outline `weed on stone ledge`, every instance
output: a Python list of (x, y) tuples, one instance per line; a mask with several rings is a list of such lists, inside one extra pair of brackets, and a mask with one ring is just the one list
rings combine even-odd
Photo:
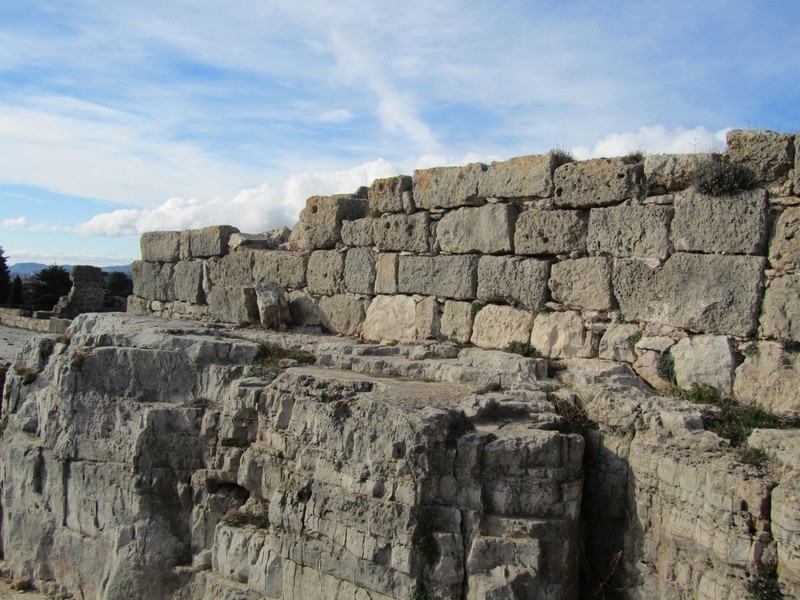
[(557, 396), (554, 394), (548, 394), (548, 400), (554, 405), (556, 412), (564, 419), (564, 427), (561, 429), (562, 433), (572, 433), (583, 434), (589, 429), (598, 429), (598, 424), (590, 418), (583, 406), (579, 402)]
[(308, 365), (313, 364), (317, 361), (315, 355), (309, 352), (294, 349), (286, 348), (268, 342), (260, 343), (260, 349), (247, 375), (256, 377), (269, 375), (270, 374), (275, 375), (281, 372), (279, 364), (281, 360), (288, 359), (294, 360), (301, 364)]
[(757, 342), (753, 342), (749, 344), (742, 350), (742, 354), (747, 357), (754, 357), (759, 356), (760, 352), (759, 346)]
[(785, 352), (792, 353), (800, 353), (800, 341), (793, 340), (789, 339), (785, 339), (781, 341), (782, 348)]
[(34, 382), (39, 374), (36, 370), (32, 369), (26, 365), (22, 364), (17, 364), (14, 368), (15, 374), (21, 377), (23, 385), (28, 385)]
[(243, 512), (235, 507), (226, 512), (222, 518), (222, 522), (227, 525), (234, 527), (254, 526), (260, 529), (268, 529), (270, 525), (268, 516), (266, 512), (255, 513), (247, 512)]
[(473, 318), (487, 305), (486, 303), (478, 300), (474, 300), (471, 305), (471, 314)]
[(408, 600), (428, 600), (428, 595), (426, 589), (422, 583), (417, 583), (416, 587), (414, 591)]
[(415, 534), (412, 538), (412, 546), (425, 558), (427, 565), (434, 565), (439, 558), (439, 551), (438, 544), (430, 531), (423, 531)]
[(746, 166), (722, 160), (719, 155), (714, 155), (709, 158), (699, 161), (696, 166), (693, 183), (700, 192), (716, 196), (720, 196), (754, 188), (757, 182), (754, 172)]
[(747, 585), (747, 590), (751, 599), (756, 600), (775, 600), (783, 598), (777, 579), (776, 575), (768, 575), (755, 578), (749, 581)]
[(747, 464), (755, 467), (761, 469), (766, 466), (769, 460), (769, 457), (766, 452), (758, 448), (744, 447), (739, 447), (737, 451), (736, 455), (739, 462), (743, 464)]
[(548, 152), (554, 158), (554, 168), (558, 169), (557, 168), (565, 164), (575, 162), (575, 158), (570, 152), (563, 149), (559, 147), (555, 147)]
[(493, 382), (486, 385), (479, 389), (474, 393), (479, 394), (486, 394), (491, 393), (498, 392), (502, 391), (502, 385), (496, 382)]
[(542, 355), (535, 347), (528, 343), (520, 342), (510, 342), (503, 351), (516, 354), (529, 358), (542, 358)]
[(657, 373), (660, 378), (666, 381), (674, 384), (676, 380), (675, 373), (675, 364), (674, 357), (668, 352), (663, 352), (659, 358), (657, 369)]

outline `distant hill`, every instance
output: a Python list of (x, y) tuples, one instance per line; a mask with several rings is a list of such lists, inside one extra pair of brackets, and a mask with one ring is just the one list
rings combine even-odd
[[(51, 265), (39, 263), (17, 263), (13, 265), (9, 265), (9, 271), (12, 278), (18, 275), (22, 277), (28, 275), (32, 275)], [(122, 272), (131, 277), (132, 272), (130, 263), (127, 265), (122, 265), (101, 267), (103, 271), (110, 273), (111, 272)], [(69, 272), (72, 268), (72, 265), (61, 265)]]

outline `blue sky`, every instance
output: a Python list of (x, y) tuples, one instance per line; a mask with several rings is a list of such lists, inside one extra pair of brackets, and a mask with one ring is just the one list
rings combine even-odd
[(4, 0), (0, 5), (0, 241), (9, 262), (120, 264), (138, 257), (140, 232), (229, 223), (251, 233), (293, 223), (307, 196), (352, 191), (378, 177), (411, 172), (414, 168), (500, 159), (562, 147), (581, 157), (621, 154), (631, 150), (686, 152), (724, 148), (724, 134), (730, 127), (800, 131), (800, 4), (797, 0), (557, 2), (532, 0), (495, 3), (452, 0), (392, 2), (234, 0), (226, 3), (207, 0)]

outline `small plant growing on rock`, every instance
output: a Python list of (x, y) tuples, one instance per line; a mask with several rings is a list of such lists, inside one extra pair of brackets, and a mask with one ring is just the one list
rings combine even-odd
[(486, 303), (478, 300), (474, 300), (471, 305), (471, 314), (473, 318), (486, 306)]
[(272, 375), (280, 373), (280, 361), (286, 359), (297, 361), (300, 364), (313, 364), (317, 361), (315, 355), (309, 352), (283, 347), (268, 342), (262, 343), (257, 356), (249, 371), (249, 375), (257, 377), (262, 376)]
[(737, 458), (741, 463), (750, 465), (762, 469), (768, 462), (769, 458), (766, 452), (758, 448), (744, 447), (737, 448)]
[(479, 394), (485, 394), (498, 392), (502, 391), (502, 387), (500, 383), (493, 382), (486, 385), (479, 389), (474, 393)]
[(563, 433), (575, 433), (582, 434), (588, 429), (598, 429), (598, 424), (590, 418), (584, 407), (577, 402), (554, 394), (548, 394), (548, 398), (554, 406), (556, 411), (564, 420), (565, 425), (563, 429)]
[(696, 166), (693, 183), (700, 192), (716, 196), (720, 196), (754, 188), (757, 182), (752, 170), (743, 165), (724, 160), (718, 155), (714, 155), (709, 158), (699, 161)]
[(32, 369), (26, 365), (22, 364), (17, 364), (14, 368), (15, 374), (21, 377), (23, 385), (28, 385), (34, 382), (39, 374), (36, 370)]
[(223, 523), (233, 527), (253, 526), (260, 529), (268, 529), (270, 524), (267, 512), (246, 512), (236, 508), (232, 508), (226, 512), (222, 519)]
[(776, 575), (767, 575), (751, 579), (747, 585), (747, 590), (751, 599), (756, 600), (775, 600), (783, 598), (777, 579)]
[(623, 157), (623, 161), (630, 164), (634, 164), (643, 162), (645, 158), (645, 153), (643, 149), (638, 149), (628, 153), (628, 154)]
[(412, 546), (425, 558), (427, 565), (432, 565), (436, 563), (439, 557), (439, 550), (437, 542), (430, 531), (425, 531), (421, 532), (417, 532), (412, 539)]
[(428, 595), (426, 589), (422, 583), (417, 583), (416, 587), (409, 600), (428, 600)]
[(78, 370), (82, 370), (82, 368), (85, 362), (86, 356), (83, 352), (78, 351), (73, 354), (71, 361), (72, 366)]
[(512, 342), (505, 348), (505, 352), (517, 354), (529, 358), (541, 358), (542, 355), (535, 347), (528, 343), (520, 342)]
[(663, 352), (659, 358), (657, 369), (657, 373), (660, 378), (671, 383), (675, 383), (676, 379), (675, 374), (675, 364), (674, 357), (668, 352)]
[(564, 148), (556, 147), (551, 149), (549, 153), (554, 159), (554, 168), (558, 169), (557, 168), (565, 164), (575, 162), (575, 158), (570, 152), (563, 149)]
[(633, 345), (637, 344), (642, 338), (644, 333), (640, 330), (628, 337), (628, 342)]
[(746, 357), (755, 357), (759, 356), (760, 352), (759, 346), (757, 342), (752, 342), (745, 347), (742, 351), (742, 354)]
[(782, 347), (785, 352), (794, 353), (800, 353), (800, 341), (793, 340), (789, 339), (784, 339), (781, 343)]
[(62, 344), (66, 346), (69, 346), (71, 342), (71, 336), (63, 334), (62, 335), (58, 335), (56, 338), (56, 342), (60, 344)]

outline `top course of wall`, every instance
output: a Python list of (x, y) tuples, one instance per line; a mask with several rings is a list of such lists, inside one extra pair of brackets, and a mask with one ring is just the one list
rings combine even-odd
[[(499, 349), (513, 342), (529, 343), (551, 358), (598, 358), (627, 362), (652, 385), (663, 386), (670, 377), (683, 387), (698, 382), (782, 413), (798, 409), (793, 391), (800, 383), (800, 361), (794, 349), (800, 340), (800, 136), (768, 131), (729, 131), (726, 154), (651, 155), (568, 162), (558, 153), (520, 157), (500, 162), (418, 170), (409, 176), (380, 179), (355, 194), (309, 198), (294, 230), (251, 236), (226, 225), (182, 232), (152, 232), (142, 236), (142, 260), (134, 263), (134, 295), (128, 300), (131, 312), (274, 326), (290, 323), (373, 340), (441, 339)], [(720, 171), (717, 178), (698, 187), (697, 175), (709, 176), (715, 164), (745, 169)], [(734, 180), (731, 191), (720, 192), (726, 178)]]

